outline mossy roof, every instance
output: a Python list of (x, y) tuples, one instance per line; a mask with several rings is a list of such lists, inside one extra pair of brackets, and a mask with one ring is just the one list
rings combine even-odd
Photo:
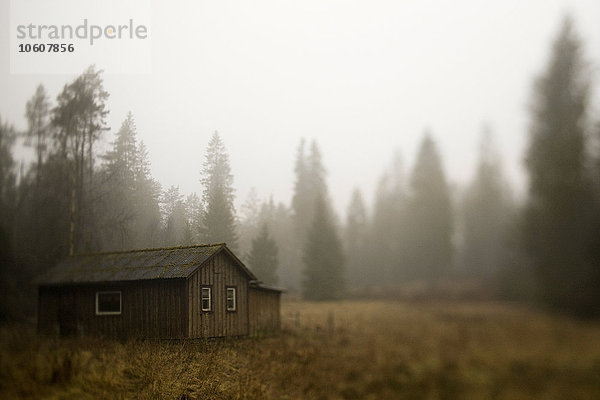
[(224, 243), (217, 244), (137, 250), (114, 252), (82, 254), (69, 257), (60, 262), (36, 282), (41, 285), (69, 284), (74, 283), (90, 283), (160, 279), (186, 278), (220, 251), (227, 251), (251, 279), (256, 279), (253, 275), (235, 255), (228, 249)]

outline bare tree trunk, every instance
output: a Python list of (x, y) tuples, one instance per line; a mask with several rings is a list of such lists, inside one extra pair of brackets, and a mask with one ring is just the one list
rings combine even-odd
[(78, 183), (77, 160), (76, 156), (71, 163), (72, 168), (71, 169), (72, 178), (71, 185), (70, 215), (69, 238), (69, 254), (70, 256), (74, 255), (75, 247), (76, 216), (77, 212), (77, 187)]
[(41, 178), (42, 151), (42, 133), (41, 124), (42, 126), (41, 118), (41, 114), (38, 118), (37, 125), (37, 158), (38, 158), (36, 178), (36, 186), (38, 192), (40, 190), (39, 189)]
[(78, 210), (77, 217), (77, 235), (78, 245), (80, 249), (88, 250), (87, 241), (87, 237), (85, 228), (86, 224), (86, 215), (87, 209), (84, 197), (85, 177), (85, 171), (86, 167), (85, 158), (86, 134), (84, 129), (81, 136), (82, 140), (80, 150), (80, 154), (78, 162), (78, 169), (79, 173), (77, 185), (77, 200)]
[(35, 230), (34, 238), (36, 246), (39, 243), (41, 234), (40, 212), (41, 206), (41, 197), (40, 193), (41, 183), (42, 159), (42, 142), (41, 115), (39, 115), (37, 123), (37, 160), (36, 183), (34, 197), (34, 208)]

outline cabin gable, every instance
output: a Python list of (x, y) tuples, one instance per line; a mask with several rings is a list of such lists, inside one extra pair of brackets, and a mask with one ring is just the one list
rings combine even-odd
[[(227, 252), (221, 251), (215, 255), (188, 277), (187, 282), (188, 337), (193, 338), (231, 336), (240, 336), (248, 334), (248, 296), (249, 276), (240, 266), (237, 260)], [(211, 299), (211, 310), (203, 310), (203, 288), (210, 289)], [(232, 289), (235, 293), (235, 311), (227, 310), (227, 289)]]

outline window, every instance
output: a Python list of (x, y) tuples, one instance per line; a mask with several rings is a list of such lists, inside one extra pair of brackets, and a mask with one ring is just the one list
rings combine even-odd
[(202, 311), (211, 311), (212, 309), (212, 297), (211, 288), (209, 287), (202, 287), (201, 290), (201, 307)]
[(227, 311), (236, 311), (236, 288), (232, 287), (228, 287), (226, 293), (226, 303)]
[(113, 292), (96, 292), (96, 315), (120, 315), (122, 310), (121, 297), (121, 291), (115, 291)]

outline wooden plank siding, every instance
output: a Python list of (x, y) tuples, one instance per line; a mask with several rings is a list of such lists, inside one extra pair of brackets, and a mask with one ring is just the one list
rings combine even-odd
[[(61, 333), (61, 315), (66, 311), (60, 309), (61, 299), (66, 296), (74, 296), (73, 309), (75, 328), (74, 334), (118, 338), (185, 338), (187, 333), (187, 318), (185, 296), (185, 279), (165, 279), (129, 282), (114, 282), (101, 284), (71, 285), (40, 288), (38, 328), (43, 333)], [(96, 315), (96, 293), (105, 291), (121, 291), (121, 315)]]
[[(248, 335), (248, 277), (227, 252), (219, 252), (189, 277), (187, 281), (188, 337), (193, 338), (200, 338)], [(201, 307), (201, 287), (211, 287), (212, 301), (212, 310), (202, 312)], [(227, 311), (226, 306), (226, 287), (236, 287), (236, 311)]]
[(264, 333), (271, 333), (280, 330), (280, 292), (268, 289), (257, 287), (250, 287), (248, 301), (249, 309), (249, 334), (255, 336)]
[(40, 287), (38, 290), (38, 331), (44, 334), (59, 335), (59, 330), (58, 320), (59, 316), (59, 292), (46, 287)]
[[(223, 244), (213, 244), (82, 255), (74, 256), (64, 260), (39, 281), (38, 320), (38, 331), (49, 334), (102, 336), (113, 338), (158, 338), (162, 339), (185, 338), (200, 338), (241, 336), (279, 329), (280, 290), (261, 286), (252, 272)], [(96, 292), (121, 292), (121, 312), (96, 315)], [(202, 287), (211, 287), (211, 311), (202, 311)], [(227, 288), (235, 288), (235, 310), (227, 310)]]

